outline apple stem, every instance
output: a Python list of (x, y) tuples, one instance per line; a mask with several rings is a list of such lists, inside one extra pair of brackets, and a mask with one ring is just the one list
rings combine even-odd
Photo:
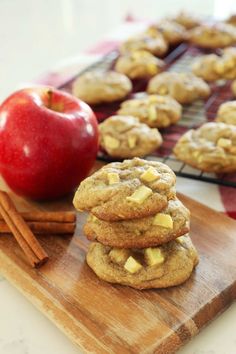
[(53, 92), (50, 88), (48, 91), (48, 108), (51, 108), (52, 104), (52, 98)]

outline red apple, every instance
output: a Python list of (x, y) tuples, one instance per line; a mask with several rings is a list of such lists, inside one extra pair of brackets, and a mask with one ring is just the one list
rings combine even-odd
[(53, 199), (64, 195), (72, 191), (89, 172), (96, 157), (98, 146), (98, 134), (97, 121), (94, 114), (88, 105), (67, 93), (48, 87), (35, 86), (31, 88), (23, 89), (14, 93), (4, 101), (0, 108), (0, 172), (11, 189), (17, 193), (35, 199)]

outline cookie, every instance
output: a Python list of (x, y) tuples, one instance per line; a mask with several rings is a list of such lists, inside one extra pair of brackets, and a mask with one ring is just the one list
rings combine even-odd
[(131, 92), (132, 88), (132, 84), (129, 78), (122, 74), (114, 71), (102, 72), (104, 71), (92, 71), (84, 74), (78, 77), (75, 81), (72, 88), (72, 94), (89, 104), (94, 104), (107, 103), (120, 100), (124, 98)]
[(231, 88), (234, 95), (236, 98), (236, 81), (235, 79), (232, 83)]
[(139, 50), (132, 52), (128, 52), (118, 58), (115, 64), (115, 70), (127, 76), (131, 79), (136, 79), (149, 78), (157, 74), (161, 71), (165, 64), (162, 60), (157, 58), (150, 53), (144, 50)]
[(101, 220), (91, 215), (89, 217), (84, 227), (84, 232), (88, 239), (92, 241), (98, 241), (103, 244), (119, 248), (140, 248), (153, 247), (170, 241), (189, 232), (189, 212), (179, 200), (169, 200), (167, 207), (155, 215), (139, 219), (110, 222)]
[(107, 152), (110, 156), (120, 158), (125, 158), (142, 157), (149, 154), (158, 148), (162, 143), (162, 138), (158, 130), (154, 128), (149, 128), (146, 124), (140, 123), (138, 119), (132, 116), (121, 116), (117, 115), (109, 118), (99, 125), (99, 137), (101, 147)]
[(210, 55), (205, 55), (198, 58), (194, 61), (191, 68), (193, 73), (197, 76), (202, 78), (203, 80), (210, 81), (215, 81), (220, 79), (221, 78), (220, 73), (216, 72), (216, 68), (219, 58), (219, 56), (215, 54), (208, 54)]
[(220, 106), (217, 112), (216, 121), (221, 122), (223, 122), (227, 124), (236, 125), (236, 101), (230, 101), (222, 104)]
[(154, 29), (155, 28), (162, 33), (165, 39), (169, 44), (170, 45), (176, 45), (184, 41), (185, 41), (186, 36), (186, 32), (185, 27), (184, 27), (176, 22), (168, 20), (163, 20), (158, 23), (159, 24), (154, 25)]
[(186, 29), (188, 30), (198, 26), (201, 24), (201, 20), (198, 17), (184, 11), (181, 11), (175, 16), (170, 19), (170, 20), (175, 22), (181, 25)]
[(194, 268), (198, 262), (198, 254), (188, 235), (176, 239), (159, 247), (153, 248), (147, 248), (139, 250), (132, 249), (128, 250), (115, 249), (96, 242), (91, 243), (86, 259), (88, 264), (100, 279), (112, 283), (126, 285), (137, 289), (160, 288), (165, 288), (181, 284), (189, 278)]
[(109, 221), (127, 219), (134, 219), (155, 214), (166, 206), (169, 199), (175, 198), (175, 189), (174, 187), (176, 179), (174, 172), (166, 165), (159, 162), (142, 160), (138, 158), (121, 162), (110, 163), (106, 165), (89, 177), (82, 181), (74, 197), (73, 203), (76, 209), (92, 212), (97, 218)]
[(207, 55), (199, 58), (193, 63), (192, 70), (197, 76), (199, 76), (208, 81), (214, 81), (219, 79), (223, 79), (230, 80), (236, 78), (236, 48), (230, 47), (223, 50), (220, 57), (214, 54)]
[(164, 72), (155, 76), (150, 80), (146, 91), (150, 94), (169, 95), (177, 101), (182, 104), (188, 104), (196, 100), (200, 99), (204, 99), (208, 97), (210, 93), (210, 89), (208, 84), (200, 78), (190, 73)]
[(153, 95), (145, 95), (145, 96), (124, 101), (121, 105), (119, 111), (118, 109), (118, 114), (125, 115), (131, 115), (137, 117), (141, 122), (145, 123), (151, 127), (163, 128), (176, 123), (181, 117), (182, 112), (182, 108), (180, 104), (175, 100), (171, 97), (167, 96)]
[(211, 24), (205, 24), (192, 29), (188, 35), (189, 40), (191, 43), (203, 48), (212, 48), (210, 49), (222, 48), (230, 46), (236, 43), (236, 29), (232, 26), (228, 24), (224, 23), (217, 23), (213, 25)]
[(206, 123), (196, 130), (189, 130), (181, 137), (174, 148), (174, 153), (178, 159), (196, 168), (206, 172), (227, 173), (236, 171), (236, 126), (226, 124), (217, 122), (209, 122), (211, 123)]
[(231, 80), (236, 78), (236, 48), (234, 47), (230, 47), (223, 50), (222, 49), (222, 54), (219, 58), (215, 66), (215, 69), (222, 79)]
[(232, 14), (234, 15), (230, 15), (225, 21), (227, 23), (231, 25), (236, 26), (236, 14)]
[(149, 52), (156, 56), (162, 56), (166, 53), (168, 49), (168, 45), (163, 36), (159, 31), (155, 30), (148, 30), (131, 38), (130, 38), (121, 44), (120, 49), (120, 53), (124, 54), (128, 52), (133, 52), (139, 50), (144, 50)]

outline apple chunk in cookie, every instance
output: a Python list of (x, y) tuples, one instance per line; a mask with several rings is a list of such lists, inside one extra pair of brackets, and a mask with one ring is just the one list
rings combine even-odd
[(149, 154), (159, 147), (162, 142), (162, 138), (158, 130), (154, 128), (153, 129), (149, 128), (146, 124), (140, 123), (138, 119), (134, 117), (130, 116), (118, 116), (112, 116), (99, 125), (100, 141), (101, 146), (110, 156), (114, 157), (123, 158), (142, 157)]
[[(102, 220), (113, 220), (134, 219), (155, 214), (166, 206), (169, 199), (175, 198), (175, 189), (174, 187), (176, 178), (174, 172), (166, 165), (160, 162), (148, 161), (137, 158), (121, 162), (117, 162), (106, 165), (82, 182), (77, 191), (74, 198), (74, 204), (77, 209), (89, 211)], [(151, 180), (146, 180), (142, 178), (143, 174), (151, 167), (155, 170), (155, 179)], [(117, 174), (118, 183), (110, 184), (110, 173)]]

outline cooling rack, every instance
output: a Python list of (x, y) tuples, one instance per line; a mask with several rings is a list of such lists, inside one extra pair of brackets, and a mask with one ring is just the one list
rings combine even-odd
[[(214, 120), (217, 111), (220, 104), (226, 101), (232, 100), (233, 96), (230, 87), (231, 82), (222, 80), (211, 85), (211, 96), (205, 101), (196, 101), (192, 104), (184, 107), (182, 118), (177, 124), (161, 130), (163, 138), (163, 145), (149, 156), (145, 159), (160, 161), (165, 163), (171, 167), (177, 176), (203, 181), (226, 186), (236, 187), (236, 174), (225, 174), (217, 175), (213, 173), (209, 173), (198, 170), (176, 159), (172, 152), (174, 146), (180, 137), (188, 130), (197, 127), (206, 122)], [(198, 57), (204, 54), (200, 49), (185, 44), (181, 44), (170, 52), (168, 56), (165, 58), (166, 70), (177, 72), (185, 72), (190, 71), (191, 63)], [(73, 78), (58, 88), (71, 92), (72, 85), (75, 79), (86, 72), (99, 69), (105, 71), (113, 68), (114, 63), (118, 56), (118, 51), (115, 50), (107, 54), (100, 60), (86, 68)], [(99, 122), (114, 114), (119, 108), (120, 102), (116, 103), (93, 106), (92, 108), (96, 115)], [(146, 90), (147, 80), (133, 80), (133, 91), (130, 97)], [(99, 151), (97, 158), (104, 161), (109, 162), (114, 161), (114, 159), (105, 154), (103, 151)]]

